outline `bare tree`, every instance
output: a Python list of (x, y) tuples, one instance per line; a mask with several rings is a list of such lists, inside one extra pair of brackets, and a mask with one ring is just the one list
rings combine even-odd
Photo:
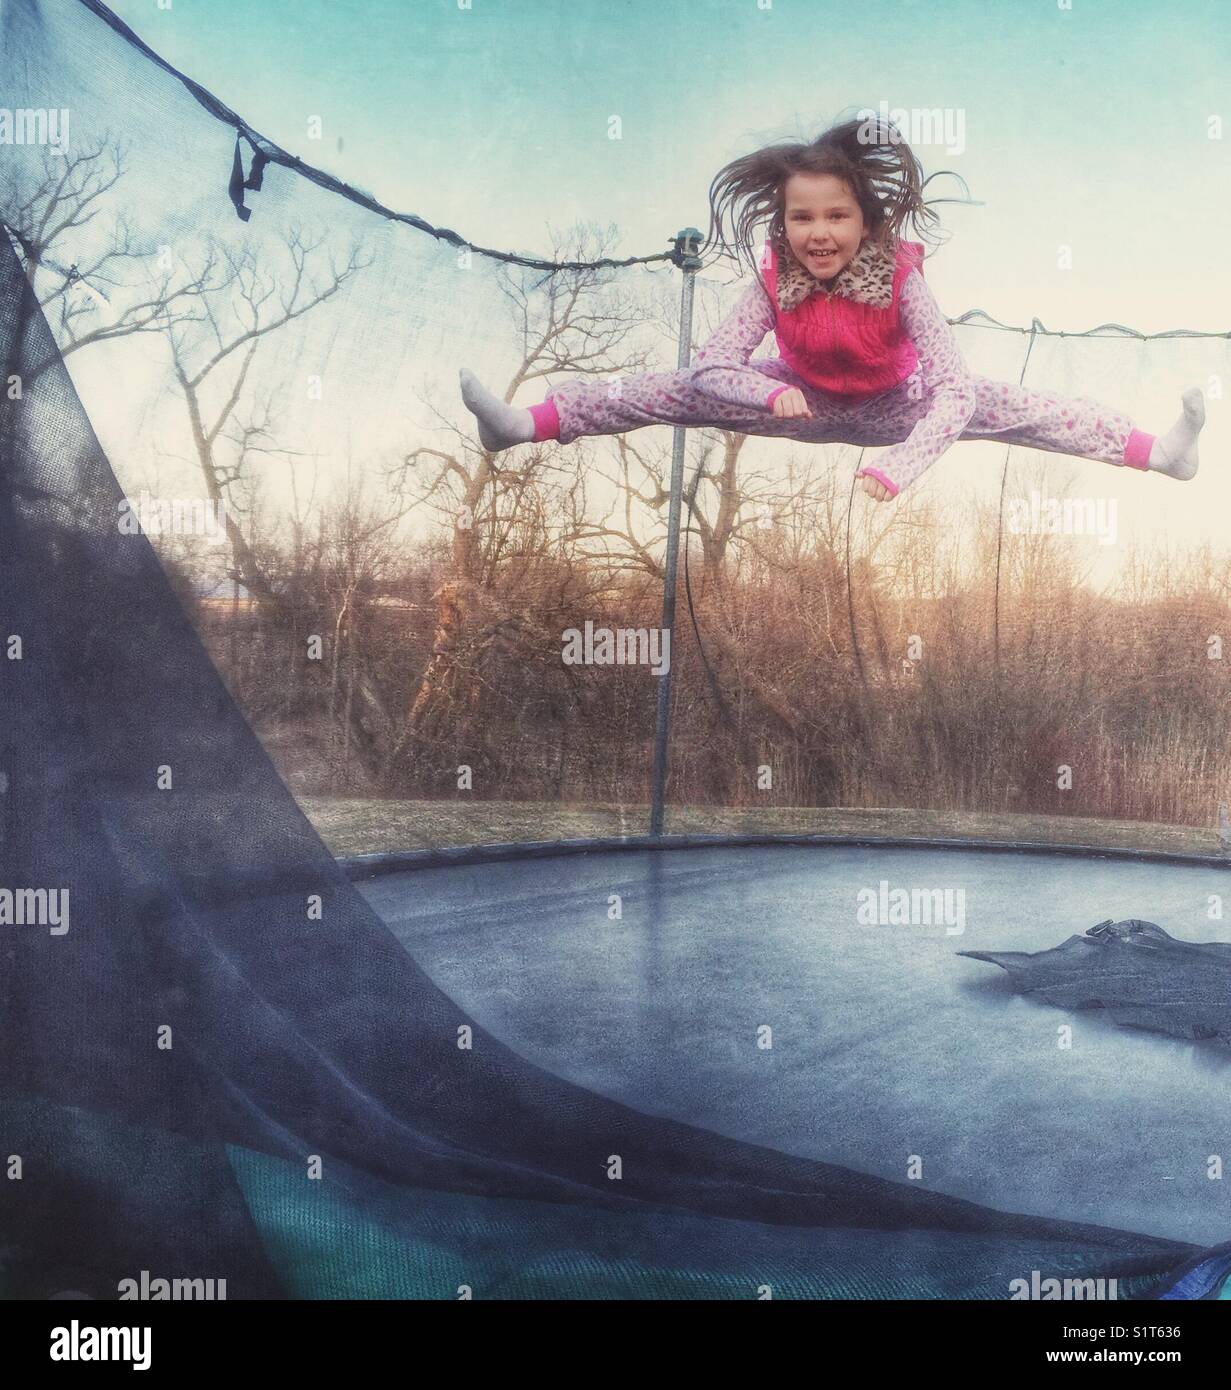
[(122, 215), (106, 215), (108, 198), (126, 172), (124, 149), (118, 141), (104, 136), (97, 144), (70, 156), (43, 146), (38, 172), (10, 160), (3, 182), (4, 219), (19, 240), (24, 254), (26, 276), (56, 334), (61, 357), (66, 357), (91, 345), (139, 333), (159, 332), (190, 314), (212, 271), (209, 264), (194, 274), (172, 265), (152, 240), (137, 237)]
[[(477, 696), (472, 673), (476, 654), (520, 630), (530, 642), (542, 639), (547, 614), (526, 604), (514, 615), (496, 596), (497, 577), (512, 564), (547, 556), (553, 542), (551, 517), (564, 498), (578, 496), (580, 454), (563, 460), (554, 446), (523, 447), (514, 456), (489, 454), (475, 439), (469, 414), (463, 426), (423, 395), (421, 399), (449, 441), (439, 446), (419, 446), (407, 453), (392, 475), (397, 491), (450, 528), (452, 564), (437, 594), (437, 622), (432, 651), (386, 765), (391, 773), (410, 742), (432, 742), (444, 724), (464, 714)], [(643, 369), (648, 357), (633, 336), (644, 315), (625, 286), (609, 269), (555, 271), (534, 279), (510, 266), (500, 269), (500, 283), (519, 342), (520, 355), (508, 378), (503, 397), (509, 403), (525, 385), (561, 373), (582, 377)], [(609, 256), (616, 240), (616, 229), (578, 226), (566, 235), (549, 232), (554, 260), (589, 261)]]
[(285, 240), (286, 266), (268, 265), (250, 246), (238, 251), (212, 243), (193, 311), (166, 325), (173, 371), (185, 404), (194, 452), (210, 500), (224, 505), (226, 532), (234, 559), (234, 576), (275, 614), (285, 616), (285, 603), (259, 561), (234, 513), (244, 510), (238, 500), (247, 467), (256, 456), (290, 454), (277, 444), (274, 433), (275, 411), (271, 392), (255, 400), (249, 384), (256, 356), (272, 336), (332, 299), (352, 276), (367, 265), (353, 245), (339, 263), (325, 247), (324, 234), (312, 239), (293, 228)]
[(352, 755), (358, 737), (370, 761), (394, 732), (374, 671), (382, 636), (374, 624), (399, 552), (397, 527), (404, 514), (395, 499), (369, 500), (363, 475), (349, 468), (345, 485), (321, 518), (326, 591), (331, 609), (330, 667), (328, 713), (335, 753), (335, 781), (348, 788), (352, 782)]

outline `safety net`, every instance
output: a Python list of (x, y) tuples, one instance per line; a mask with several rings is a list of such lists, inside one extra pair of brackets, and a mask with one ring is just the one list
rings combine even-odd
[[(167, 67), (96, 0), (13, 0), (0, 11), (9, 103), (34, 135), (2, 149), (0, 462), (0, 961), (0, 1286), (7, 1297), (116, 1293), (127, 1279), (220, 1279), (235, 1297), (1005, 1298), (1015, 1279), (1117, 1280), (1121, 1296), (1216, 1297), (1228, 1262), (1215, 1216), (1150, 1227), (1105, 1195), (1015, 1203), (1013, 1184), (970, 1186), (909, 1172), (910, 1139), (873, 1162), (851, 1140), (869, 1080), (855, 1065), (831, 1101), (822, 1082), (861, 1056), (858, 1023), (828, 1042), (804, 1139), (749, 1134), (578, 1063), (612, 1055), (611, 1034), (551, 993), (524, 1001), (556, 1051), (523, 1045), (502, 1004), (547, 898), (563, 922), (596, 910), (607, 937), (575, 945), (624, 1002), (659, 1073), (688, 1070), (687, 1039), (643, 1006), (661, 977), (699, 983), (685, 950), (630, 962), (615, 943), (622, 898), (642, 891), (667, 916), (729, 866), (571, 870), (548, 851), (638, 845), (649, 830), (659, 672), (646, 662), (563, 661), (570, 638), (660, 625), (672, 455), (669, 429), (485, 453), (457, 391), (459, 366), (526, 405), (566, 377), (672, 367), (682, 274), (670, 253), (625, 258), (602, 228), (583, 224), (530, 254), (482, 247), (342, 184)], [(689, 433), (665, 825), (680, 837), (943, 837), (1202, 854), (1215, 885), (1228, 752), (1224, 662), (1231, 560), (1211, 526), (1181, 555), (1160, 540), (1183, 508), (1183, 486), (1086, 461), (968, 442), (888, 509), (853, 487), (860, 450), (695, 430)], [(971, 315), (954, 327), (972, 371), (1110, 400), (1146, 426), (1174, 415), (1177, 382), (1226, 380), (1226, 335), (1052, 334)], [(755, 1004), (720, 1048), (791, 1069), (758, 1032), (775, 1009), (754, 974), (735, 983)], [(368, 857), (420, 851), (397, 908), (355, 884)], [(736, 293), (731, 275), (698, 278), (694, 338), (701, 342)], [(755, 933), (757, 909), (738, 894), (722, 906), (727, 929)], [(998, 1044), (929, 1036), (934, 1063)], [(1225, 425), (1212, 417), (1202, 448), (1225, 453)], [(477, 993), (448, 985), (461, 963), (480, 977)], [(721, 1090), (720, 1057), (694, 1073)], [(697, 938), (723, 935), (698, 909)]]

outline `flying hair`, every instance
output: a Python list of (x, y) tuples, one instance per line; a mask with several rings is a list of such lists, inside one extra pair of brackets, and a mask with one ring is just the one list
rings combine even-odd
[(713, 261), (725, 257), (746, 262), (755, 276), (759, 272), (755, 248), (760, 228), (765, 239), (781, 242), (785, 236), (785, 189), (788, 179), (796, 173), (833, 175), (843, 181), (860, 207), (870, 237), (881, 249), (892, 250), (906, 229), (931, 246), (940, 240), (940, 219), (924, 195), (925, 186), (941, 172), (962, 178), (948, 169), (924, 178), (922, 165), (893, 123), (870, 111), (866, 116), (837, 123), (810, 142), (790, 141), (769, 145), (731, 161), (718, 172), (709, 189), (710, 222), (705, 245)]

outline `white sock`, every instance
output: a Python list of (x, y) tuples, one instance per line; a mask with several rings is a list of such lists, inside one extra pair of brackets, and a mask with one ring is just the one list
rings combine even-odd
[(1198, 436), (1205, 422), (1205, 411), (1203, 395), (1200, 388), (1193, 388), (1182, 394), (1183, 409), (1177, 421), (1165, 435), (1156, 438), (1151, 448), (1148, 464), (1149, 470), (1161, 472), (1181, 480), (1190, 480), (1198, 470)]
[(535, 431), (535, 422), (529, 410), (509, 405), (486, 388), (470, 370), (463, 368), (458, 372), (463, 400), (477, 419), (479, 437), (484, 448), (490, 452), (497, 452), (517, 444), (532, 441)]

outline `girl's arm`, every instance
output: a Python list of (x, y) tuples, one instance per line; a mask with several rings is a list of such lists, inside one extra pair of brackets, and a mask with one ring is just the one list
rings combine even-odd
[(903, 283), (900, 303), (901, 323), (918, 351), (920, 383), (929, 402), (925, 413), (905, 440), (886, 449), (873, 466), (860, 469), (857, 476), (870, 476), (885, 484), (894, 496), (925, 472), (962, 434), (976, 409), (975, 383), (967, 370), (950, 327), (920, 272), (912, 270)]
[(696, 355), (692, 384), (702, 393), (729, 404), (762, 410), (771, 407), (774, 397), (788, 387), (747, 366), (752, 353), (774, 327), (773, 313), (762, 285), (755, 280), (742, 294), (731, 312)]

